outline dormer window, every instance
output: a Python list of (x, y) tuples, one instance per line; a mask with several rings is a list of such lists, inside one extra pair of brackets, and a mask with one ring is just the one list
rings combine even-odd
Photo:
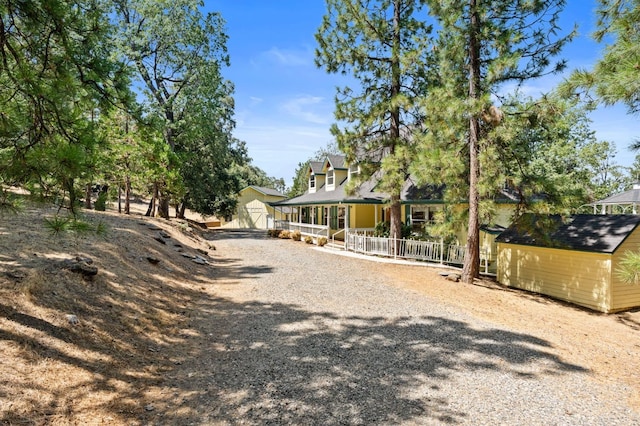
[(351, 175), (359, 174), (360, 172), (360, 168), (358, 164), (353, 164), (349, 166), (349, 177), (351, 177)]
[(326, 178), (327, 182), (327, 186), (334, 186), (334, 170), (330, 170), (328, 171), (327, 172)]
[(311, 174), (309, 178), (309, 188), (311, 189), (315, 189), (316, 184), (315, 175)]

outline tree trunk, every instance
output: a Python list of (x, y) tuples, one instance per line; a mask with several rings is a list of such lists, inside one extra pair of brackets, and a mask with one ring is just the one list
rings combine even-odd
[(122, 185), (119, 184), (118, 187), (118, 213), (121, 214), (122, 214)]
[(181, 219), (185, 219), (186, 205), (187, 204), (183, 201), (180, 205), (176, 207), (176, 217)]
[(128, 215), (129, 213), (130, 215), (130, 205), (131, 185), (130, 176), (126, 174), (125, 179), (125, 189), (124, 193), (125, 199), (124, 213)]
[(87, 183), (86, 185), (85, 192), (85, 207), (86, 209), (90, 209), (92, 208), (91, 195), (92, 197), (91, 183)]
[(170, 195), (167, 193), (162, 192), (160, 195), (158, 207), (158, 215), (163, 218), (165, 219), (169, 219), (170, 217), (169, 208), (170, 210)]
[[(480, 174), (479, 155), (479, 144), (480, 132), (479, 121), (474, 111), (469, 122), (469, 158), (470, 162), (469, 189), (469, 210), (468, 233), (462, 276), (462, 281), (466, 283), (473, 283), (474, 279), (479, 277), (479, 200), (478, 183)], [(469, 98), (473, 100), (480, 98), (480, 47), (478, 37), (480, 27), (478, 11), (476, 5), (476, 0), (470, 0), (470, 15), (469, 52)]]
[(69, 210), (75, 218), (76, 214), (76, 194), (74, 189), (75, 179), (71, 178), (67, 179), (65, 179), (65, 182), (66, 188), (69, 193)]
[[(401, 89), (401, 73), (399, 52), (401, 47), (400, 18), (400, 0), (394, 0), (394, 17), (393, 21), (394, 29), (394, 37), (392, 49), (392, 58), (391, 62), (392, 72), (391, 97), (394, 101), (399, 94)], [(396, 254), (398, 253), (399, 241), (402, 237), (401, 202), (399, 193), (391, 194), (390, 219), (390, 237), (395, 239), (396, 243), (394, 249)], [(390, 155), (396, 155), (395, 148), (400, 138), (400, 108), (396, 106), (391, 109), (391, 123), (390, 130), (391, 144)]]
[(154, 182), (153, 187), (153, 193), (146, 213), (145, 216), (155, 217), (156, 198), (158, 197), (158, 186), (157, 182)]

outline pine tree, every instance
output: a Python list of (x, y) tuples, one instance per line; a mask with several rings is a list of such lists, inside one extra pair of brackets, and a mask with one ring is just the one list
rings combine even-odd
[(364, 180), (377, 173), (381, 180), (378, 188), (390, 195), (391, 237), (401, 238), (401, 211), (400, 196), (402, 187), (408, 175), (408, 167), (411, 156), (410, 134), (421, 119), (414, 102), (422, 94), (431, 28), (418, 16), (422, 9), (422, 0), (328, 0), (326, 14), (316, 36), (319, 46), (316, 52), (316, 64), (331, 73), (351, 74), (361, 87), (343, 87), (337, 92), (335, 117), (345, 127), (331, 126), (340, 149), (351, 163), (359, 162), (361, 169), (360, 178)]
[[(565, 5), (565, 0), (427, 0), (431, 15), (437, 20), (438, 34), (434, 47), (437, 57), (440, 82), (430, 89), (424, 102), (426, 131), (421, 138), (421, 156), (424, 166), (415, 167), (422, 176), (431, 177), (440, 172), (440, 179), (446, 179), (450, 198), (468, 199), (468, 234), (463, 280), (469, 283), (479, 275), (479, 216), (483, 193), (482, 180), (483, 168), (495, 167), (486, 147), (491, 144), (490, 133), (503, 119), (498, 106), (492, 104), (492, 96), (500, 98), (501, 85), (510, 81), (520, 83), (548, 72), (551, 58), (559, 53), (563, 45), (572, 38), (572, 34), (556, 38), (559, 14)], [(550, 71), (561, 71), (565, 66), (561, 60)], [(435, 170), (424, 170), (427, 164), (436, 165)]]
[(69, 198), (69, 208), (75, 213), (76, 183), (90, 173), (99, 138), (95, 133), (100, 111), (105, 111), (118, 99), (126, 82), (122, 67), (110, 58), (111, 46), (108, 39), (111, 30), (102, 1), (53, 0), (49, 1), (13, 1), (0, 3), (0, 183), (33, 184), (32, 189), (49, 195), (61, 189)]
[(594, 34), (594, 38), (598, 43), (607, 40), (602, 57), (590, 71), (582, 69), (575, 71), (563, 86), (566, 95), (574, 90), (584, 95), (589, 100), (607, 105), (612, 105), (619, 102), (623, 103), (627, 106), (630, 113), (636, 114), (640, 112), (640, 32), (637, 27), (640, 20), (640, 0), (601, 0), (596, 12), (598, 17), (597, 30)]

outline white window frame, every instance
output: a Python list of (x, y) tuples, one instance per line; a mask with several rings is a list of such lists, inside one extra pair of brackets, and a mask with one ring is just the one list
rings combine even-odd
[(309, 192), (315, 192), (316, 190), (316, 176), (313, 174), (311, 174), (309, 178)]

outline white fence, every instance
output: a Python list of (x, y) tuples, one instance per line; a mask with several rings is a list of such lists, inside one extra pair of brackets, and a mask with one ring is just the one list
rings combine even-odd
[(320, 237), (325, 237), (329, 238), (329, 227), (325, 225), (318, 225), (302, 223), (286, 221), (276, 221), (276, 229), (283, 229), (293, 231), (298, 230), (303, 235), (307, 235), (315, 238)]
[[(390, 238), (378, 237), (348, 233), (345, 240), (345, 250), (364, 254), (406, 259), (425, 261), (443, 264), (458, 265), (463, 265), (465, 256), (466, 246), (452, 245), (446, 245), (441, 242), (434, 242), (402, 239), (398, 240)], [(480, 256), (481, 264), (488, 273), (488, 263), (487, 254), (481, 251)]]

